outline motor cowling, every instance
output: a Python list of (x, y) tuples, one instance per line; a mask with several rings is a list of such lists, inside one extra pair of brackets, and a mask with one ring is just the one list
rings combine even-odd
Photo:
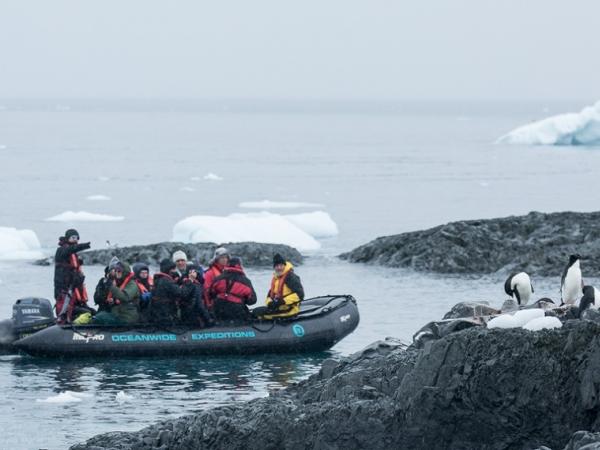
[(12, 318), (13, 332), (20, 338), (40, 330), (54, 324), (55, 320), (52, 304), (49, 300), (42, 298), (24, 298), (16, 301), (13, 307)]

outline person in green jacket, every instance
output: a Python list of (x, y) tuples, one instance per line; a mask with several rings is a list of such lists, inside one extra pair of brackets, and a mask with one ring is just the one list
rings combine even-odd
[(134, 324), (139, 323), (139, 316), (138, 309), (140, 296), (140, 292), (134, 278), (134, 274), (131, 270), (128, 264), (120, 261), (115, 256), (109, 264), (109, 278), (111, 282), (109, 286), (107, 302), (112, 305), (110, 312), (102, 312), (97, 314), (94, 318), (94, 323), (110, 325), (115, 324)]

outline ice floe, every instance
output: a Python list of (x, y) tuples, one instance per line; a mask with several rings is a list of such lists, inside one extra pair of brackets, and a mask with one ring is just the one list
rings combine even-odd
[(252, 201), (242, 202), (237, 205), (241, 208), (250, 209), (285, 209), (308, 208), (323, 208), (326, 206), (320, 203), (298, 202), (275, 201), (267, 200), (260, 201)]
[(184, 242), (214, 242), (219, 243), (252, 241), (266, 243), (277, 243), (286, 244), (305, 251), (319, 250), (321, 244), (314, 238), (337, 234), (337, 226), (328, 214), (323, 212), (317, 212), (293, 215), (282, 215), (266, 212), (257, 213), (240, 213), (227, 216), (192, 216), (179, 221), (173, 228), (173, 241)]
[(135, 397), (126, 393), (122, 390), (116, 394), (115, 400), (119, 403), (122, 404), (124, 403), (131, 402)]
[(569, 113), (552, 116), (517, 128), (498, 139), (497, 143), (538, 145), (600, 145), (600, 101), (591, 106), (587, 107), (578, 113)]
[(212, 173), (205, 174), (203, 178), (204, 180), (213, 181), (222, 181), (223, 179), (223, 178), (216, 174), (211, 172)]
[(110, 197), (105, 195), (99, 194), (95, 195), (91, 195), (85, 198), (88, 200), (93, 201), (110, 201), (111, 199)]
[(82, 393), (70, 391), (65, 391), (53, 396), (48, 397), (45, 399), (38, 399), (35, 401), (42, 403), (54, 403), (58, 404), (71, 403), (75, 403), (80, 402), (85, 399), (91, 397), (91, 394)]
[(0, 227), (0, 259), (6, 260), (27, 259), (38, 259), (44, 256), (41, 250), (40, 242), (35, 232), (27, 229), (19, 230), (15, 228), (7, 227)]
[(52, 217), (45, 219), (46, 221), (55, 222), (110, 222), (123, 221), (125, 217), (121, 216), (116, 216), (104, 214), (93, 213), (85, 211), (67, 211)]

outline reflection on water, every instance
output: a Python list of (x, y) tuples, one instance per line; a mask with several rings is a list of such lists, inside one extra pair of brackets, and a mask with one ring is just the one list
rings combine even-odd
[[(332, 352), (305, 355), (271, 355), (259, 357), (190, 357), (174, 359), (151, 358), (139, 359), (101, 360), (89, 359), (56, 361), (17, 356), (0, 356), (0, 379), (8, 383), (2, 390), (3, 402), (10, 414), (10, 419), (4, 414), (0, 415), (3, 432), (0, 436), (0, 448), (62, 448), (101, 432), (116, 430), (135, 430), (161, 419), (171, 418), (213, 407), (265, 396), (270, 391), (281, 389), (316, 372), (324, 358), (336, 355)], [(40, 402), (66, 390), (89, 394), (78, 402), (56, 403)], [(34, 421), (36, 430), (34, 435), (23, 433), (22, 426)], [(126, 402), (116, 396), (122, 390), (126, 394)]]

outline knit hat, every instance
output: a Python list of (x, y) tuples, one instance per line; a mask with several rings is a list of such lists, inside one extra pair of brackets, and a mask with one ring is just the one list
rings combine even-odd
[(113, 256), (110, 261), (108, 265), (109, 271), (112, 270), (123, 270), (123, 265), (119, 259), (115, 256)]
[(138, 262), (134, 264), (133, 263), (132, 270), (137, 278), (138, 277), (139, 277), (140, 272), (143, 270), (149, 271), (149, 266), (146, 264), (142, 262)]
[(241, 258), (237, 257), (231, 257), (228, 264), (229, 267), (240, 267), (242, 266), (242, 262)]
[(171, 271), (175, 269), (175, 263), (171, 260), (167, 258), (164, 259), (160, 261), (160, 271), (163, 273), (167, 274)]
[(187, 261), (187, 256), (184, 251), (180, 250), (178, 250), (174, 252), (172, 256), (172, 260), (173, 262), (177, 262), (179, 260), (183, 260)]
[(229, 256), (229, 251), (224, 247), (220, 247), (215, 250), (213, 259), (215, 260), (222, 256)]
[(77, 238), (79, 238), (79, 234), (77, 230), (73, 229), (68, 229), (65, 233), (65, 239), (68, 240), (69, 240), (69, 238), (73, 236), (77, 236)]
[(276, 253), (273, 258), (273, 267), (280, 264), (286, 264), (286, 261), (284, 257), (278, 253)]

